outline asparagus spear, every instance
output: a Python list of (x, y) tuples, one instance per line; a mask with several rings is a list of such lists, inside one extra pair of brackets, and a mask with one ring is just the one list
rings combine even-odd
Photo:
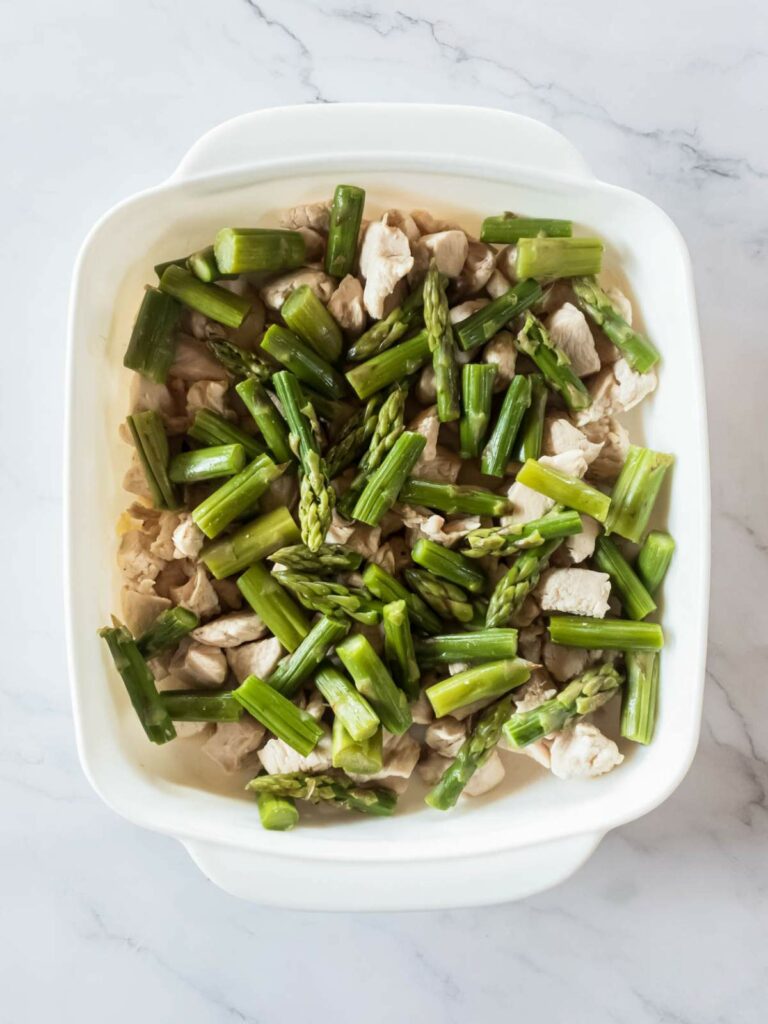
[(176, 259), (164, 261), (154, 265), (153, 269), (159, 281), (165, 270), (170, 266), (187, 267), (187, 257), (182, 257)]
[(273, 370), (258, 355), (243, 348), (223, 338), (213, 337), (205, 341), (208, 349), (230, 374), (236, 378), (245, 380), (254, 379), (261, 382), (266, 382), (271, 378)]
[(393, 679), (411, 701), (417, 699), (419, 692), (420, 670), (414, 652), (414, 646), (406, 602), (402, 599), (385, 604), (382, 613), (385, 642), (385, 660)]
[(312, 348), (320, 357), (330, 363), (336, 362), (342, 353), (343, 343), (341, 329), (324, 305), (308, 285), (302, 285), (289, 294), (280, 310), (283, 319), (290, 329)]
[(380, 727), (372, 736), (360, 741), (355, 741), (348, 732), (340, 719), (334, 718), (332, 730), (332, 766), (350, 773), (363, 775), (376, 773), (382, 770), (382, 731)]
[(397, 687), (391, 676), (367, 639), (360, 634), (353, 634), (337, 645), (336, 653), (351, 676), (357, 689), (368, 701), (384, 727), (390, 732), (397, 735), (404, 733), (412, 725), (412, 718), (406, 694)]
[(463, 459), (476, 458), (480, 453), (483, 441), (486, 435), (490, 419), (493, 394), (493, 386), (497, 370), (494, 363), (468, 363), (462, 367), (462, 396), (463, 414), (459, 424), (460, 454)]
[(515, 707), (512, 694), (508, 694), (499, 701), (483, 711), (453, 760), (443, 773), (435, 786), (425, 797), (425, 803), (438, 810), (448, 810), (456, 804), (461, 793), (474, 774), (492, 754), (500, 739), (502, 728)]
[(656, 723), (658, 699), (660, 659), (656, 652), (628, 650), (625, 655), (627, 674), (627, 681), (623, 696), (620, 731), (621, 736), (636, 742), (648, 745), (652, 741)]
[(298, 381), (294, 375), (284, 370), (274, 375), (273, 382), (282, 405), (284, 416), (291, 430), (291, 444), (297, 455), (301, 466), (299, 512), (302, 540), (311, 551), (317, 551), (323, 542), (329, 526), (335, 501), (335, 494), (328, 478), (325, 463), (320, 454), (317, 440), (312, 429), (313, 410), (306, 401)]
[(381, 605), (364, 590), (325, 580), (316, 579), (309, 575), (286, 571), (278, 571), (273, 574), (282, 585), (291, 591), (299, 602), (306, 608), (330, 616), (346, 615), (355, 620), (373, 626), (381, 620)]
[(289, 594), (267, 570), (260, 562), (251, 566), (237, 581), (237, 585), (250, 607), (262, 620), (271, 632), (289, 652), (294, 652), (309, 631), (309, 624), (303, 610), (293, 600)]
[(391, 347), (409, 331), (423, 326), (423, 283), (409, 294), (402, 304), (391, 311), (386, 318), (375, 323), (354, 342), (346, 354), (350, 361), (357, 362), (371, 358)]
[(541, 453), (544, 423), (547, 403), (547, 391), (543, 376), (539, 374), (528, 374), (531, 387), (531, 402), (523, 417), (518, 433), (512, 456), (515, 461), (524, 462), (528, 459), (538, 459)]
[(240, 720), (244, 712), (243, 707), (234, 697), (232, 692), (202, 692), (198, 690), (165, 691), (160, 696), (161, 703), (172, 721), (189, 722), (230, 722)]
[(206, 409), (201, 409), (196, 412), (194, 420), (188, 431), (189, 436), (206, 445), (213, 446), (236, 444), (242, 445), (248, 459), (253, 459), (265, 452), (262, 445), (253, 437), (214, 411)]
[(486, 616), (486, 627), (491, 628), (505, 625), (512, 614), (520, 610), (527, 595), (535, 588), (542, 572), (547, 565), (552, 554), (563, 543), (560, 537), (522, 551), (517, 557), (507, 573), (498, 582), (489, 603)]
[(163, 611), (136, 641), (137, 646), (139, 651), (144, 658), (149, 659), (164, 650), (177, 646), (180, 640), (199, 625), (199, 619), (195, 613), (181, 606), (177, 606)]
[(591, 667), (570, 682), (552, 699), (546, 701), (532, 710), (513, 714), (504, 727), (505, 736), (513, 747), (521, 749), (555, 732), (559, 732), (572, 720), (591, 713), (614, 697), (623, 682), (623, 676), (611, 665), (607, 663)]
[(351, 273), (354, 267), (357, 253), (357, 247), (365, 200), (365, 191), (355, 186), (347, 185), (338, 185), (335, 190), (330, 213), (329, 229), (325, 257), (325, 270), (327, 274), (340, 279)]
[(212, 282), (223, 276), (218, 267), (215, 257), (213, 246), (208, 246), (191, 254), (186, 261), (186, 267), (190, 271), (200, 280), (207, 283)]
[(176, 300), (153, 287), (147, 287), (135, 322), (123, 361), (124, 366), (159, 384), (165, 383), (170, 367), (174, 361), (176, 334), (181, 308)]
[(340, 400), (333, 399), (303, 384), (302, 390), (306, 398), (320, 418), (325, 419), (333, 432), (337, 431), (355, 412), (348, 399)]
[(601, 268), (604, 245), (598, 238), (586, 238), (560, 237), (556, 238), (536, 237), (534, 238), (522, 238), (517, 242), (516, 273), (518, 279), (535, 278), (549, 279), (597, 274)]
[(302, 266), (305, 259), (305, 243), (302, 235), (295, 231), (253, 228), (224, 228), (217, 233), (214, 244), (216, 262), (221, 272), (227, 274), (238, 274), (259, 271), (271, 271), (286, 270)]
[(315, 623), (296, 649), (279, 664), (267, 681), (274, 688), (288, 698), (293, 697), (301, 686), (313, 673), (328, 654), (330, 649), (349, 632), (349, 623), (323, 615)]
[(531, 384), (528, 376), (517, 374), (513, 378), (508, 387), (496, 424), (482, 453), (481, 467), (483, 474), (503, 477), (524, 415), (531, 402)]
[(629, 618), (637, 620), (643, 619), (656, 609), (656, 604), (638, 576), (626, 560), (614, 542), (608, 536), (600, 536), (597, 541), (594, 556), (595, 568), (610, 575), (612, 590), (617, 593)]
[(313, 349), (307, 345), (288, 329), (273, 323), (267, 330), (261, 342), (261, 348), (292, 372), (302, 382), (322, 394), (333, 399), (341, 399), (347, 394), (347, 387), (343, 376)]
[(551, 615), (549, 621), (549, 631), (552, 642), (560, 645), (599, 650), (606, 649), (629, 651), (633, 650), (656, 651), (664, 646), (664, 637), (661, 626), (651, 622), (614, 619), (598, 619), (586, 617)]
[(675, 547), (675, 543), (672, 537), (667, 533), (659, 531), (651, 531), (646, 537), (637, 556), (635, 564), (635, 570), (650, 594), (655, 595), (664, 579), (673, 555)]
[(426, 688), (425, 692), (437, 717), (441, 717), (481, 700), (500, 696), (521, 685), (529, 679), (532, 666), (526, 661), (514, 658), (479, 665), (448, 677)]
[(324, 662), (318, 669), (315, 675), (315, 684), (318, 690), (331, 707), (336, 718), (342, 722), (346, 730), (353, 739), (359, 742), (371, 737), (376, 733), (380, 725), (378, 717), (364, 696), (358, 691), (344, 674), (328, 662)]
[(563, 510), (558, 506), (541, 518), (524, 523), (505, 526), (478, 529), (469, 533), (465, 539), (469, 546), (464, 551), (464, 555), (469, 558), (479, 558), (491, 555), (498, 557), (505, 557), (518, 551), (539, 545), (544, 541), (560, 537), (566, 537), (582, 532), (582, 523), (579, 514), (572, 510)]
[(99, 634), (106, 642), (115, 665), (124, 683), (132, 704), (148, 738), (153, 743), (162, 744), (176, 737), (176, 731), (171, 720), (162, 704), (152, 674), (128, 630), (123, 626), (99, 629)]
[(454, 619), (461, 622), (468, 622), (472, 620), (474, 613), (472, 605), (465, 591), (453, 584), (440, 579), (428, 572), (421, 570), (406, 568), (403, 574), (406, 581), (411, 588), (416, 591), (441, 618)]
[(293, 461), (295, 457), (290, 447), (288, 431), (280, 414), (266, 389), (254, 378), (249, 378), (237, 384), (235, 389), (247, 408), (268, 446), (278, 463), (288, 463)]
[(572, 370), (568, 356), (552, 343), (548, 332), (541, 321), (529, 312), (526, 316), (524, 326), (518, 334), (516, 341), (518, 349), (528, 355), (538, 367), (548, 386), (560, 395), (569, 411), (577, 412), (591, 406), (591, 396), (585, 384)]
[(527, 238), (540, 236), (555, 237), (570, 237), (572, 233), (572, 222), (568, 220), (520, 217), (508, 214), (500, 216), (491, 216), (484, 219), (481, 229), (480, 241), (505, 245), (514, 244), (522, 238)]
[(658, 350), (646, 337), (632, 330), (610, 298), (593, 278), (581, 278), (571, 283), (579, 306), (590, 318), (622, 352), (630, 366), (639, 373), (648, 372), (658, 361), (660, 357)]
[(352, 511), (353, 518), (372, 526), (377, 526), (382, 517), (396, 501), (409, 474), (416, 464), (426, 445), (426, 438), (421, 434), (405, 431), (399, 437), (378, 468), (371, 475)]
[(404, 431), (404, 412), (407, 393), (404, 388), (395, 387), (383, 402), (378, 412), (374, 428), (367, 451), (360, 461), (359, 470), (339, 502), (339, 510), (350, 519), (355, 506), (373, 472), (379, 468), (387, 454)]
[(403, 381), (421, 367), (431, 355), (426, 330), (423, 330), (412, 338), (386, 350), (349, 370), (345, 375), (348, 382), (360, 399), (364, 400), (393, 383)]
[(611, 498), (585, 482), (535, 460), (528, 459), (518, 473), (516, 480), (535, 490), (572, 509), (593, 517), (602, 523), (606, 523), (611, 503)]
[(400, 499), (403, 503), (422, 506), (450, 514), (496, 516), (503, 515), (511, 510), (511, 504), (507, 498), (482, 488), (451, 484), (442, 484), (412, 478), (407, 480), (400, 493)]
[(218, 488), (207, 498), (192, 510), (192, 519), (209, 539), (213, 539), (234, 520), (254, 507), (257, 500), (286, 469), (287, 464), (277, 465), (266, 455), (260, 455), (243, 470), (228, 480)]
[(202, 551), (201, 559), (216, 579), (221, 579), (234, 574), (265, 557), (281, 547), (299, 541), (299, 531), (287, 508), (280, 507), (249, 522), (230, 535), (219, 540)]
[(238, 688), (232, 691), (233, 696), (251, 716), (257, 719), (269, 731), (305, 757), (312, 752), (323, 734), (323, 729), (311, 715), (299, 708), (275, 689), (254, 675), (249, 675)]
[(313, 775), (306, 773), (288, 773), (280, 775), (261, 775), (251, 781), (246, 788), (260, 794), (265, 792), (293, 799), (303, 799), (316, 804), (329, 803), (342, 808), (380, 816), (388, 816), (393, 813), (398, 797), (392, 790), (383, 787), (363, 787), (344, 777), (325, 774)]
[(436, 261), (432, 258), (424, 283), (424, 317), (427, 333), (427, 339), (432, 355), (437, 395), (437, 405), (438, 417), (441, 422), (449, 422), (459, 418), (459, 374), (452, 329), (449, 316), (449, 307), (444, 285), (441, 281)]
[(291, 830), (298, 823), (299, 814), (294, 802), (291, 798), (276, 796), (266, 791), (258, 795), (257, 805), (261, 824), (266, 830), (283, 831)]
[(201, 313), (205, 316), (228, 327), (239, 328), (251, 309), (251, 303), (246, 299), (214, 284), (208, 284), (200, 280), (187, 270), (171, 264), (164, 272), (158, 285), (161, 291), (175, 298), (184, 305)]
[(416, 641), (415, 650), (417, 661), (422, 667), (429, 668), (439, 664), (507, 659), (516, 657), (518, 644), (518, 630), (510, 628), (482, 629), (469, 633), (446, 634)]
[(416, 627), (429, 634), (439, 633), (442, 625), (440, 620), (426, 603), (416, 594), (409, 591), (398, 581), (378, 565), (370, 562), (363, 575), (363, 580), (366, 588), (382, 601), (386, 603), (399, 600), (404, 600), (407, 606), (410, 620)]
[(350, 465), (358, 460), (375, 432), (379, 421), (379, 413), (384, 398), (377, 395), (371, 398), (344, 426), (340, 435), (326, 453), (325, 457), (330, 479), (334, 478)]
[(536, 281), (521, 280), (502, 295), (458, 324), (455, 331), (458, 344), (465, 351), (487, 342), (515, 316), (530, 307), (542, 297), (542, 289)]
[(473, 593), (483, 593), (487, 586), (486, 575), (463, 555), (425, 538), (420, 538), (412, 548), (411, 557), (416, 564), (442, 578)]
[(340, 572), (353, 572), (359, 569), (363, 556), (358, 552), (338, 544), (324, 544), (315, 552), (310, 551), (305, 545), (299, 544), (281, 548), (269, 555), (270, 560), (291, 570), (323, 577), (334, 575)]
[(604, 520), (606, 532), (615, 533), (637, 543), (641, 541), (667, 470), (674, 462), (674, 456), (631, 445), (611, 497), (610, 508)]
[(146, 481), (153, 500), (153, 505), (157, 508), (172, 509), (178, 506), (175, 490), (168, 474), (169, 460), (168, 441), (162, 419), (153, 409), (127, 416), (127, 422)]
[(175, 483), (191, 483), (229, 477), (243, 470), (246, 457), (244, 447), (239, 444), (230, 444), (210, 447), (179, 453), (170, 460), (169, 469), (169, 479)]

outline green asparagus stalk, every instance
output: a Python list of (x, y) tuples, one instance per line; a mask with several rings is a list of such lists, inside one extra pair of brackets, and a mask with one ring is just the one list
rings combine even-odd
[(487, 586), (487, 579), (485, 574), (463, 555), (425, 538), (420, 538), (412, 548), (411, 557), (416, 564), (447, 581), (474, 593), (484, 593)]
[(415, 652), (418, 663), (424, 668), (430, 668), (437, 665), (461, 662), (479, 662), (514, 658), (517, 654), (518, 642), (518, 630), (510, 628), (501, 629), (482, 629), (468, 633), (446, 634), (415, 641)]
[(227, 274), (238, 274), (259, 271), (273, 271), (286, 270), (302, 266), (305, 259), (305, 240), (299, 232), (273, 229), (224, 228), (219, 231), (215, 238), (214, 249), (217, 264), (221, 272)]
[(536, 237), (520, 239), (517, 244), (516, 275), (521, 280), (528, 278), (551, 279), (596, 274), (600, 272), (604, 247), (602, 241), (596, 238), (585, 238), (561, 237), (555, 238)]
[(468, 546), (463, 553), (467, 558), (479, 558), (491, 555), (498, 557), (506, 557), (518, 551), (540, 545), (543, 541), (570, 536), (582, 532), (582, 520), (577, 512), (557, 507), (541, 518), (526, 523), (480, 529), (472, 531), (465, 539)]
[(312, 406), (318, 416), (329, 424), (332, 434), (339, 430), (355, 412), (347, 397), (343, 400), (335, 400), (303, 384), (302, 390), (307, 400)]
[(379, 720), (366, 698), (358, 691), (344, 674), (328, 662), (324, 662), (318, 669), (315, 675), (315, 686), (332, 709), (335, 716), (354, 740), (360, 742), (373, 736), (379, 728)]
[(330, 363), (336, 362), (342, 353), (343, 343), (341, 329), (324, 305), (308, 285), (302, 285), (291, 292), (284, 302), (280, 312), (283, 319), (290, 329), (312, 348), (320, 357)]
[(349, 623), (323, 615), (315, 623), (296, 649), (280, 663), (267, 681), (273, 688), (287, 697), (293, 697), (301, 686), (315, 671), (336, 643), (344, 637), (349, 630)]
[(601, 328), (612, 343), (620, 349), (630, 366), (637, 372), (646, 373), (659, 361), (660, 354), (653, 344), (644, 336), (632, 330), (610, 298), (592, 277), (574, 280), (572, 284), (579, 306), (597, 326)]
[(602, 523), (606, 523), (611, 503), (611, 498), (585, 482), (535, 460), (527, 460), (518, 473), (517, 481), (565, 506), (590, 516)]
[(245, 450), (241, 444), (230, 444), (210, 447), (179, 453), (170, 460), (169, 469), (169, 478), (174, 483), (186, 484), (232, 476), (242, 471), (246, 460)]
[(245, 298), (216, 285), (203, 282), (187, 270), (171, 264), (164, 272), (159, 283), (160, 290), (176, 299), (184, 305), (201, 313), (205, 316), (228, 327), (239, 328), (251, 309), (251, 303)]
[(201, 409), (196, 412), (194, 420), (188, 431), (189, 436), (206, 445), (211, 446), (238, 444), (242, 446), (248, 459), (253, 459), (264, 453), (263, 446), (253, 437), (214, 411), (206, 409)]
[(404, 430), (404, 415), (407, 393), (404, 388), (395, 387), (381, 404), (368, 448), (360, 461), (359, 470), (339, 502), (339, 511), (348, 518), (351, 518), (355, 506), (373, 472), (378, 469)]
[(622, 703), (620, 733), (622, 737), (646, 745), (651, 743), (654, 734), (657, 712), (659, 685), (660, 657), (656, 652), (628, 650), (625, 655), (627, 674), (627, 680)]
[(209, 539), (213, 539), (235, 519), (253, 508), (257, 500), (286, 469), (287, 464), (277, 465), (266, 455), (260, 455), (242, 471), (229, 479), (192, 510), (192, 519)]
[(230, 535), (219, 540), (202, 551), (201, 559), (216, 579), (221, 579), (239, 572), (287, 544), (291, 544), (299, 540), (299, 531), (293, 518), (287, 508), (280, 507), (249, 522)]
[(432, 259), (424, 283), (424, 315), (428, 342), (432, 355), (436, 386), (438, 419), (442, 422), (450, 422), (459, 418), (459, 374), (452, 328), (449, 316), (449, 307), (444, 285), (441, 281), (436, 261)]
[(326, 580), (317, 579), (310, 575), (286, 571), (278, 571), (273, 574), (280, 583), (289, 590), (304, 607), (331, 617), (344, 615), (364, 624), (376, 625), (381, 620), (381, 604), (370, 596), (365, 590)]
[(538, 459), (541, 453), (545, 417), (547, 402), (547, 390), (542, 374), (528, 374), (531, 387), (531, 402), (523, 417), (518, 433), (512, 456), (515, 461), (524, 462), (528, 459)]
[(419, 328), (423, 325), (423, 284), (412, 291), (402, 304), (391, 311), (386, 318), (375, 323), (357, 339), (347, 352), (347, 358), (353, 362), (369, 359), (383, 352), (392, 346), (411, 330)]
[(524, 415), (531, 402), (532, 393), (530, 380), (528, 376), (516, 374), (509, 385), (502, 404), (496, 424), (482, 453), (481, 468), (484, 474), (503, 478)]
[(270, 631), (289, 652), (295, 651), (309, 631), (309, 623), (302, 608), (295, 603), (290, 595), (266, 569), (261, 563), (255, 563), (237, 581), (237, 585), (250, 607), (262, 620)]
[(502, 728), (514, 709), (514, 700), (512, 694), (508, 694), (499, 701), (483, 711), (455, 757), (446, 769), (434, 787), (425, 798), (425, 803), (438, 810), (448, 810), (454, 806), (463, 790), (474, 774), (487, 760), (493, 752), (501, 737)]
[(549, 620), (549, 631), (552, 642), (559, 645), (600, 650), (605, 649), (631, 651), (633, 650), (654, 651), (660, 650), (664, 644), (664, 637), (662, 629), (658, 624), (642, 621), (611, 619), (598, 619), (586, 617), (552, 615)]
[(433, 634), (439, 633), (442, 627), (441, 620), (419, 596), (409, 591), (397, 580), (378, 565), (370, 562), (363, 575), (363, 580), (367, 589), (383, 602), (388, 603), (400, 600), (404, 600), (408, 609), (409, 617), (414, 626), (426, 633)]
[(542, 290), (539, 284), (534, 281), (521, 279), (519, 283), (515, 285), (502, 295), (474, 313), (457, 325), (455, 333), (459, 346), (466, 351), (488, 341), (514, 317), (531, 306), (541, 298)]
[(406, 694), (397, 687), (391, 676), (367, 639), (360, 634), (353, 634), (337, 645), (336, 653), (354, 681), (356, 688), (368, 701), (384, 727), (390, 732), (397, 735), (404, 733), (412, 725), (412, 718)]
[(375, 773), (381, 771), (383, 762), (382, 751), (382, 731), (380, 727), (372, 736), (360, 741), (355, 741), (348, 732), (340, 719), (334, 718), (332, 730), (332, 766), (350, 773), (363, 775)]
[(288, 831), (294, 828), (299, 819), (299, 813), (292, 798), (276, 796), (266, 791), (258, 795), (257, 805), (261, 824), (266, 830), (281, 831)]
[(359, 458), (363, 453), (376, 430), (383, 399), (377, 395), (371, 398), (344, 426), (341, 433), (325, 455), (329, 477), (333, 479)]
[(338, 807), (379, 816), (388, 816), (392, 814), (397, 802), (397, 794), (385, 787), (371, 787), (361, 786), (344, 777), (325, 774), (315, 775), (304, 773), (287, 773), (280, 775), (261, 775), (251, 781), (246, 788), (259, 794), (268, 793), (292, 799), (303, 799), (316, 804), (328, 803)]
[(239, 721), (244, 713), (243, 706), (234, 697), (232, 692), (202, 692), (198, 690), (181, 690), (177, 691), (166, 691), (160, 695), (161, 703), (171, 720), (181, 722), (228, 722)]
[(170, 266), (187, 267), (187, 256), (175, 259), (161, 262), (154, 265), (153, 269), (159, 281), (165, 271)]
[(511, 511), (511, 504), (507, 498), (482, 488), (451, 484), (442, 484), (412, 478), (407, 480), (400, 493), (400, 501), (406, 504), (422, 506), (449, 514), (499, 516)]
[(530, 238), (539, 236), (556, 237), (570, 237), (572, 233), (572, 222), (568, 220), (520, 217), (513, 215), (505, 214), (501, 216), (491, 216), (484, 219), (481, 229), (480, 239), (484, 242), (507, 245), (516, 243), (522, 238)]
[(600, 536), (597, 541), (594, 556), (594, 562), (597, 569), (610, 575), (612, 592), (617, 592), (628, 618), (638, 620), (643, 619), (656, 609), (656, 604), (639, 577), (613, 541), (608, 536)]
[(674, 456), (631, 445), (612, 494), (608, 513), (604, 520), (606, 533), (615, 533), (639, 544), (645, 531), (667, 470), (674, 463)]
[(169, 450), (167, 437), (162, 419), (153, 409), (127, 416), (127, 422), (155, 508), (172, 509), (178, 507), (178, 500), (172, 483), (168, 474), (169, 460)]
[(236, 385), (235, 390), (243, 401), (262, 435), (267, 446), (279, 463), (288, 463), (293, 461), (295, 457), (290, 447), (288, 430), (280, 414), (265, 388), (254, 378), (247, 378)]
[(176, 331), (182, 308), (172, 297), (151, 286), (145, 291), (122, 364), (159, 384), (165, 383), (170, 367), (174, 360), (175, 351)]
[(513, 714), (504, 727), (505, 737), (514, 748), (521, 749), (553, 733), (561, 731), (569, 722), (591, 713), (614, 697), (622, 684), (624, 677), (611, 665), (606, 663), (590, 668), (574, 679), (554, 698), (546, 701), (532, 710)]
[(367, 399), (372, 395), (394, 383), (403, 381), (421, 367), (430, 356), (430, 349), (426, 330), (423, 330), (412, 338), (384, 351), (354, 367), (345, 374), (347, 381), (361, 400)]
[(667, 573), (675, 548), (675, 543), (672, 537), (667, 533), (659, 531), (651, 531), (647, 536), (640, 549), (635, 564), (635, 570), (650, 594), (655, 595)]
[(489, 426), (493, 393), (493, 387), (497, 369), (493, 363), (468, 363), (462, 367), (462, 398), (463, 414), (459, 424), (460, 446), (460, 454), (463, 459), (475, 458), (479, 455)]
[(397, 684), (406, 694), (409, 700), (415, 700), (419, 694), (420, 669), (415, 657), (413, 640), (406, 602), (402, 599), (385, 605), (382, 612), (385, 642), (385, 660), (390, 673)]
[(190, 271), (200, 280), (207, 283), (213, 282), (223, 276), (218, 267), (215, 257), (213, 246), (209, 246), (192, 254), (187, 258), (186, 267)]
[(538, 367), (548, 386), (560, 396), (570, 412), (577, 412), (591, 406), (591, 396), (585, 384), (573, 371), (568, 356), (552, 343), (548, 332), (541, 321), (530, 312), (526, 316), (524, 326), (518, 334), (516, 341), (518, 349), (528, 355)]
[(239, 379), (248, 380), (252, 378), (264, 383), (271, 378), (273, 370), (258, 355), (243, 348), (223, 338), (213, 337), (206, 340), (206, 345), (215, 358), (219, 361), (232, 376)]
[(465, 591), (453, 584), (438, 578), (430, 573), (423, 570), (407, 568), (403, 573), (406, 583), (423, 598), (426, 602), (441, 618), (467, 622), (471, 621), (474, 615), (473, 607)]
[(486, 616), (486, 627), (490, 628), (504, 626), (508, 623), (510, 616), (519, 611), (528, 595), (536, 586), (542, 572), (547, 565), (551, 556), (562, 542), (562, 538), (556, 538), (522, 551), (517, 557), (507, 573), (498, 582), (489, 603)]
[(176, 730), (160, 699), (153, 676), (130, 633), (124, 626), (99, 629), (99, 634), (106, 642), (116, 668), (124, 683), (132, 704), (148, 738), (153, 743), (162, 744), (175, 738)]
[(347, 387), (343, 376), (313, 349), (285, 327), (272, 323), (261, 340), (261, 348), (292, 372), (300, 381), (322, 394), (333, 399), (341, 399), (347, 394)]
[(405, 431), (399, 437), (378, 468), (373, 472), (355, 505), (352, 514), (353, 518), (372, 526), (377, 526), (382, 517), (397, 500), (401, 490), (409, 474), (416, 464), (426, 445), (426, 438), (421, 434)]
[(150, 659), (164, 650), (176, 647), (182, 638), (198, 626), (199, 620), (195, 613), (181, 606), (177, 606), (163, 611), (136, 641), (139, 652), (146, 659)]
[(323, 577), (335, 575), (341, 572), (353, 572), (359, 569), (363, 556), (358, 552), (337, 544), (324, 544), (315, 552), (310, 551), (305, 545), (300, 544), (281, 548), (269, 555), (270, 560), (291, 570)]
[(325, 270), (327, 274), (340, 279), (353, 272), (357, 254), (357, 247), (365, 201), (365, 191), (355, 186), (347, 185), (338, 185), (335, 190), (330, 212), (329, 229), (325, 257)]
[(526, 661), (514, 658), (479, 665), (448, 677), (426, 688), (425, 692), (437, 717), (442, 717), (481, 700), (501, 696), (526, 682), (530, 677), (532, 666)]
[(309, 755), (323, 735), (323, 729), (311, 715), (299, 708), (275, 689), (254, 675), (249, 675), (239, 687), (232, 692), (234, 697), (252, 717), (256, 718), (266, 729), (298, 752), (303, 756)]

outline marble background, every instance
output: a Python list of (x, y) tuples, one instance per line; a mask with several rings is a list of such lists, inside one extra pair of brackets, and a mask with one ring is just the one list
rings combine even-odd
[[(0, 411), (4, 585), (0, 590), (3, 654), (0, 715), (0, 1021), (6, 1024), (59, 1020), (209, 1024), (232, 1021), (354, 1020), (491, 1021), (537, 1013), (550, 1020), (753, 1024), (766, 1019), (768, 708), (765, 595), (768, 585), (764, 395), (768, 369), (768, 178), (766, 9), (762, 1), (650, 0), (634, 7), (601, 0), (509, 4), (496, 0), (402, 0), (398, 10), (383, 0), (218, 0), (81, 0), (5, 3), (0, 33), (0, 91), (4, 142), (0, 173), (3, 378)], [(61, 606), (60, 445), (65, 308), (72, 261), (86, 229), (114, 201), (165, 178), (194, 139), (218, 121), (256, 107), (298, 102), (384, 99), (488, 104), (540, 117), (573, 139), (600, 176), (646, 194), (673, 215), (688, 240), (695, 264), (708, 385), (713, 466), (714, 550), (709, 680), (700, 750), (688, 778), (668, 802), (644, 819), (610, 834), (588, 864), (563, 886), (521, 903), (482, 910), (410, 915), (332, 916), (264, 911), (226, 896), (204, 880), (177, 842), (140, 831), (113, 815), (90, 790), (76, 761), (66, 677)]]

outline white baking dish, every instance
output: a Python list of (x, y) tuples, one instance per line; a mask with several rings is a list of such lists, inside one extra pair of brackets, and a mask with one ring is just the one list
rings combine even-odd
[[(693, 756), (699, 732), (705, 661), (709, 555), (709, 496), (705, 404), (693, 285), (685, 244), (669, 218), (645, 198), (598, 181), (566, 139), (540, 123), (499, 111), (457, 107), (364, 104), (284, 108), (245, 115), (212, 130), (193, 147), (169, 181), (119, 204), (95, 226), (82, 248), (74, 274), (70, 318), (66, 474), (67, 593), (70, 670), (79, 752), (85, 772), (103, 799), (126, 819), (179, 838), (207, 876), (231, 892), (266, 904), (318, 909), (413, 909), (481, 904), (518, 898), (562, 881), (587, 858), (607, 831), (656, 807), (680, 783)], [(544, 216), (568, 217), (607, 240), (607, 269), (621, 267), (650, 335), (663, 353), (660, 390), (644, 407), (642, 428), (647, 444), (677, 453), (667, 521), (679, 547), (665, 586), (661, 713), (653, 746), (629, 749), (622, 767), (599, 781), (562, 783), (516, 757), (504, 788), (444, 815), (428, 810), (413, 796), (392, 820), (313, 817), (290, 835), (262, 831), (253, 802), (186, 743), (156, 749), (147, 743), (95, 631), (118, 605), (114, 523), (125, 502), (119, 481), (128, 455), (115, 433), (128, 401), (121, 359), (144, 282), (152, 280), (152, 263), (201, 247), (221, 225), (271, 223), (278, 208), (329, 195), (338, 180), (353, 181), (367, 188), (371, 207), (422, 206), (477, 227), (483, 215), (509, 208)]]

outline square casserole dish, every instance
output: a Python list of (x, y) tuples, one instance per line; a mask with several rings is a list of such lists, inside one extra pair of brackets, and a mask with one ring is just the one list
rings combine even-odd
[[(705, 663), (709, 564), (709, 492), (705, 400), (692, 275), (685, 244), (671, 220), (646, 198), (597, 180), (570, 142), (541, 123), (497, 110), (447, 106), (359, 104), (262, 110), (227, 122), (200, 139), (168, 181), (118, 204), (96, 224), (84, 244), (73, 276), (69, 330), (66, 454), (66, 589), (70, 673), (78, 747), (84, 770), (97, 792), (117, 812), (141, 826), (179, 838), (206, 875), (227, 891), (266, 904), (306, 909), (424, 909), (501, 902), (542, 890), (566, 878), (588, 857), (608, 830), (654, 809), (681, 783), (694, 754), (699, 733)], [(390, 207), (425, 208), (478, 230), (482, 216), (506, 209), (574, 220), (580, 233), (598, 233), (606, 242), (606, 271), (628, 288), (647, 332), (661, 350), (660, 385), (631, 429), (649, 445), (676, 453), (665, 520), (679, 546), (664, 588), (661, 707), (656, 736), (650, 748), (626, 746), (622, 767), (600, 780), (561, 782), (519, 757), (510, 765), (505, 786), (442, 815), (425, 807), (418, 794), (408, 798), (393, 819), (309, 816), (295, 832), (284, 834), (262, 830), (253, 801), (188, 741), (155, 748), (148, 744), (96, 632), (118, 605), (119, 579), (115, 563), (116, 521), (127, 501), (120, 482), (129, 456), (116, 431), (127, 410), (129, 373), (122, 368), (122, 356), (145, 282), (153, 280), (152, 264), (207, 244), (220, 226), (274, 224), (281, 208), (329, 196), (338, 181), (355, 182), (368, 192), (367, 217)]]

